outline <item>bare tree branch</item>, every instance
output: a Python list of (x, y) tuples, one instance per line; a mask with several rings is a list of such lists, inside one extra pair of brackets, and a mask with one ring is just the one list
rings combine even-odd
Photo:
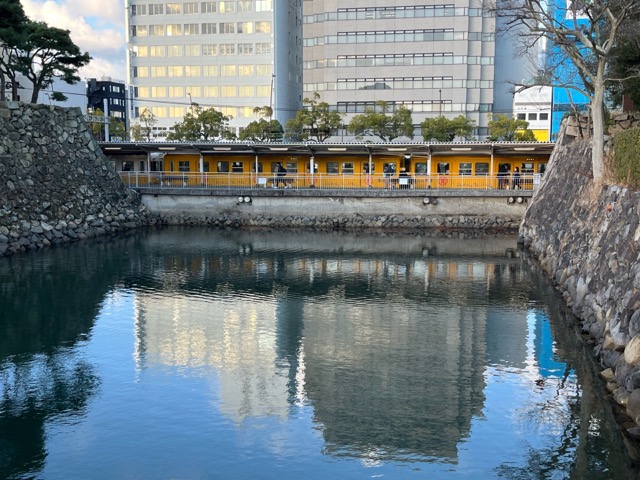
[(592, 148), (593, 178), (602, 182), (604, 174), (604, 101), (606, 84), (617, 80), (606, 75), (611, 53), (625, 27), (640, 14), (640, 0), (490, 0), (489, 10), (499, 18), (504, 31), (516, 31), (520, 33), (516, 38), (520, 52), (528, 52), (535, 48), (548, 46), (546, 62), (547, 70), (553, 74), (553, 84), (583, 92), (589, 99), (591, 115), (593, 121)]

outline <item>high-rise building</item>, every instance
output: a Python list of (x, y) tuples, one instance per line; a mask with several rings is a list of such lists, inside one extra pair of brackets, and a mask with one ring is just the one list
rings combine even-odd
[(232, 118), (228, 126), (236, 133), (255, 119), (254, 108), (268, 106), (273, 109), (275, 118), (284, 124), (300, 107), (302, 99), (302, 37), (301, 0), (249, 0), (158, 3), (140, 0), (128, 0), (126, 12), (128, 77), (132, 89), (131, 118), (134, 122), (146, 109), (155, 115), (154, 137), (163, 138), (175, 123), (181, 122), (185, 114), (196, 104), (203, 108), (213, 107)]
[[(113, 79), (109, 77), (102, 77), (100, 80), (93, 78), (87, 80), (87, 110), (94, 113), (100, 110), (106, 118), (113, 117), (119, 122), (123, 123), (126, 130), (127, 124), (126, 87), (124, 81)], [(107, 140), (111, 139), (112, 135), (106, 135), (109, 133), (108, 128), (104, 132)]]
[[(419, 125), (424, 119), (442, 115), (450, 118), (463, 115), (477, 124), (476, 136), (486, 136), (486, 126), (495, 103), (505, 110), (499, 113), (510, 113), (513, 87), (506, 81), (510, 75), (515, 84), (525, 75), (523, 66), (530, 71), (526, 62), (514, 59), (511, 48), (496, 49), (496, 18), (476, 0), (454, 0), (447, 2), (436, 0), (371, 0), (365, 3), (354, 0), (332, 0), (318, 1), (304, 0), (304, 97), (310, 97), (317, 91), (323, 100), (345, 115), (345, 125), (355, 115), (375, 106), (377, 101), (386, 101), (391, 111), (402, 104), (414, 113), (415, 134), (419, 136)], [(502, 71), (500, 83), (496, 85), (497, 69)]]

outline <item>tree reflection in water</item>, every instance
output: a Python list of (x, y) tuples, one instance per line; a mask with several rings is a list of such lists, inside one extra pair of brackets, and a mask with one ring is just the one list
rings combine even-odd
[(73, 422), (84, 414), (89, 400), (98, 392), (100, 380), (92, 364), (83, 355), (77, 347), (88, 339), (97, 312), (103, 299), (129, 261), (120, 254), (137, 241), (135, 236), (98, 240), (69, 248), (58, 248), (0, 259), (0, 303), (2, 310), (0, 317), (0, 478), (9, 478), (40, 471), (47, 455), (45, 447), (47, 422), (59, 420)]
[(68, 423), (81, 418), (90, 398), (95, 395), (99, 387), (99, 379), (91, 365), (82, 358), (77, 358), (76, 352), (69, 348), (63, 348), (53, 354), (19, 357), (0, 365), (0, 433), (0, 473), (6, 478), (41, 470), (46, 456), (45, 442), (46, 438), (46, 423), (58, 420), (62, 417)]

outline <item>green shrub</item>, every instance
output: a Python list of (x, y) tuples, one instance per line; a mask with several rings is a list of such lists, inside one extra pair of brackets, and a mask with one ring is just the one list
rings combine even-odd
[(617, 182), (625, 184), (636, 189), (640, 189), (640, 127), (636, 127), (617, 133), (614, 138), (614, 153), (612, 161), (612, 172)]

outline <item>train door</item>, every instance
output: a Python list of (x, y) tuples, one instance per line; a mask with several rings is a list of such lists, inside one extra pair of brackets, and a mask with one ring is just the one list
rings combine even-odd
[(428, 159), (424, 158), (417, 158), (414, 163), (414, 182), (415, 188), (419, 188), (422, 189), (427, 188), (431, 188), (431, 180), (428, 178), (430, 173)]
[(498, 171), (497, 175), (498, 179), (498, 189), (510, 189), (511, 163), (502, 162), (498, 164)]
[(405, 171), (409, 173), (412, 172), (411, 166), (412, 167), (411, 155), (406, 154), (408, 155), (404, 155), (402, 162), (401, 168), (405, 168)]
[(397, 162), (384, 162), (383, 166), (384, 188), (393, 188), (393, 182), (392, 178), (395, 177), (397, 170)]
[(443, 162), (441, 161), (436, 163), (437, 184), (438, 188), (446, 188), (451, 187), (448, 176), (450, 175), (450, 170), (451, 164), (448, 162)]
[(154, 172), (162, 172), (164, 168), (164, 153), (157, 152), (153, 152), (149, 154), (149, 171)]
[(520, 168), (520, 178), (518, 187), (524, 189), (531, 190), (533, 187), (533, 177), (535, 173), (535, 165), (533, 161), (529, 159), (525, 160), (527, 161), (521, 163)]
[(375, 177), (375, 164), (372, 159), (370, 164), (368, 159), (362, 162), (362, 166), (361, 170), (363, 174), (365, 184), (366, 184), (367, 188), (372, 188), (376, 182)]

